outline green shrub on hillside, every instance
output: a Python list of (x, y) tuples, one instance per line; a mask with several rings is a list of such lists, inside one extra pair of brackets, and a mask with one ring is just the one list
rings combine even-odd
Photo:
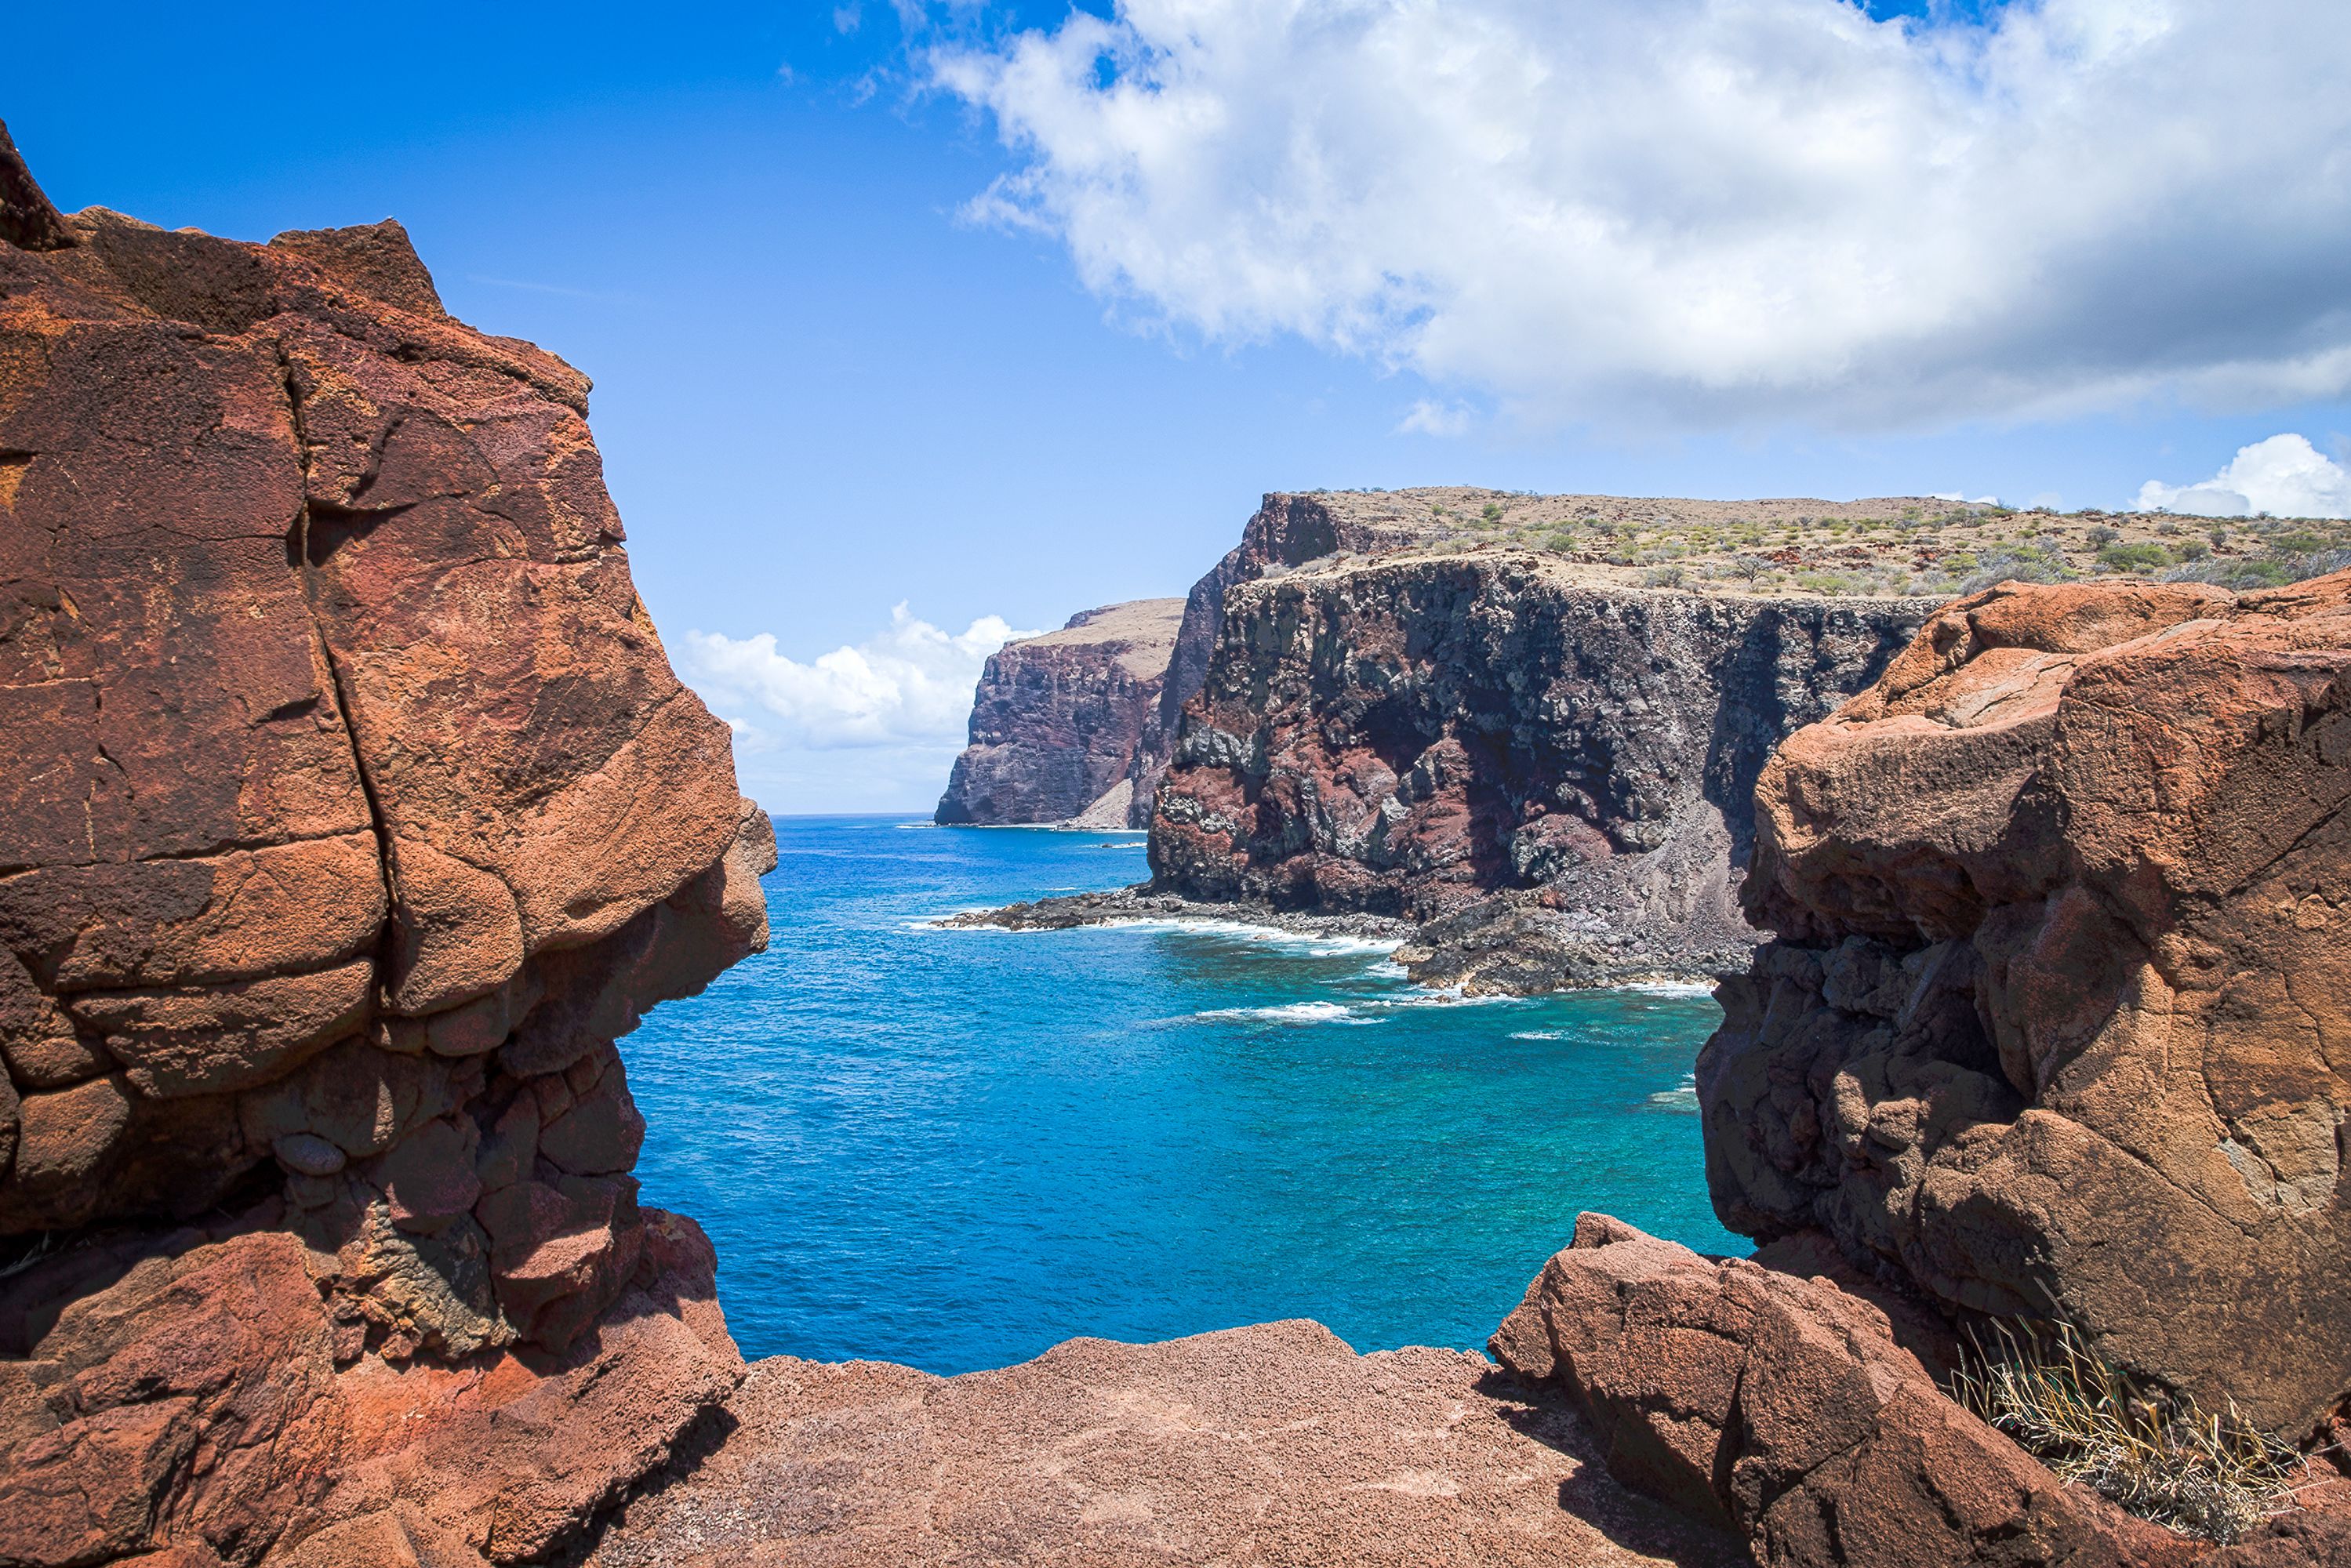
[(2163, 546), (2150, 542), (2106, 543), (2098, 550), (2097, 564), (2104, 570), (2115, 572), (2137, 572), (2156, 570), (2174, 564), (2172, 555)]

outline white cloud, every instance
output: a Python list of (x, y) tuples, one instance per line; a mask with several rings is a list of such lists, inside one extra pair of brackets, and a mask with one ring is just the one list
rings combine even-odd
[(2232, 460), (2210, 479), (2184, 486), (2168, 486), (2151, 479), (2139, 489), (2137, 504), (2139, 510), (2164, 510), (2209, 517), (2244, 517), (2264, 512), (2280, 517), (2351, 518), (2351, 472), (2318, 452), (2306, 438), (2297, 434), (2282, 434), (2241, 448)]
[(1473, 423), (1473, 415), (1467, 407), (1424, 399), (1416, 402), (1396, 426), (1395, 434), (1419, 434), (1442, 438), (1458, 436), (1467, 433)]
[(839, 647), (804, 663), (778, 652), (775, 636), (765, 632), (743, 639), (690, 630), (680, 642), (680, 662), (684, 676), (733, 727), (743, 749), (836, 749), (929, 745), (951, 757), (963, 743), (977, 683), (986, 658), (1011, 639), (1037, 634), (1014, 630), (1000, 616), (983, 616), (955, 634), (914, 616), (904, 601), (893, 609), (889, 627), (861, 643)]
[(2335, 0), (2048, 0), (2003, 7), (1990, 26), (1874, 21), (1843, 0), (1121, 0), (1114, 20), (1089, 16), (928, 55), (933, 82), (990, 112), (1019, 165), (974, 204), (976, 214), (1057, 236), (1089, 286), (1160, 324), (1232, 342), (1287, 333), (1493, 396), (1516, 419), (1752, 425), (1804, 419), (1873, 427), (2078, 412), (2166, 392), (2246, 405), (2341, 394), (2351, 379), (2351, 10)]

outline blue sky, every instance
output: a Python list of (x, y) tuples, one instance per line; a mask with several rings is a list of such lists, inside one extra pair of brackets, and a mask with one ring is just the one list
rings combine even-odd
[[(2351, 183), (2318, 81), (2344, 79), (2349, 25), (2328, 5), (2262, 6), (2259, 28), (2200, 0), (2053, 0), (2028, 8), (1918, 5), (1888, 29), (1825, 0), (1471, 0), (1111, 6), (822, 4), (774, 6), (541, 6), (26, 8), (0, 68), (0, 113), (55, 199), (243, 237), (397, 214), (465, 319), (549, 346), (596, 378), (593, 417), (645, 599), (681, 663), (747, 730), (746, 779), (776, 810), (923, 808), (937, 792), (982, 644), (1111, 600), (1179, 592), (1230, 543), (1263, 490), (1430, 483), (1725, 497), (1944, 491), (2102, 507), (2220, 475), (2241, 447), (2289, 431), (2343, 458), (2348, 298), (2336, 299)], [(1639, 98), (1609, 99), (1632, 59), (1668, 62)], [(2099, 70), (2138, 79), (2126, 110), (2100, 103)]]

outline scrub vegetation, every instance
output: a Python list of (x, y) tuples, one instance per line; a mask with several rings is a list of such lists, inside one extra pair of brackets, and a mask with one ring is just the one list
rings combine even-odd
[(2283, 585), (2351, 566), (2351, 521), (2272, 518), (2211, 519), (2159, 513), (2053, 512), (1915, 497), (1847, 503), (1783, 500), (1739, 503), (1556, 496), (1461, 489), (1330, 492), (1327, 501), (1393, 538), (1373, 553), (1470, 553), (1522, 549), (1576, 565), (1593, 578), (1628, 585), (1760, 594), (1951, 597), (2008, 580), (2051, 582), (2118, 579), (2208, 582), (2240, 591)]

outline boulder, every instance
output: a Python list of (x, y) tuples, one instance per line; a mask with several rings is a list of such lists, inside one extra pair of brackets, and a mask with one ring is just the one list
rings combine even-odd
[(1743, 1534), (1759, 1562), (1797, 1568), (1920, 1568), (1939, 1564), (2168, 1565), (2195, 1562), (2206, 1548), (2131, 1518), (2087, 1490), (2061, 1483), (2022, 1448), (1946, 1397), (1920, 1355), (1949, 1344), (1896, 1304), (1844, 1289), (1833, 1277), (1786, 1272), (1749, 1260), (1710, 1260), (1605, 1217), (1580, 1216), (1572, 1246), (1552, 1259), (1490, 1344), (1496, 1359), (1522, 1376), (1564, 1384), (1593, 1422), (1613, 1475), (1687, 1514)]

